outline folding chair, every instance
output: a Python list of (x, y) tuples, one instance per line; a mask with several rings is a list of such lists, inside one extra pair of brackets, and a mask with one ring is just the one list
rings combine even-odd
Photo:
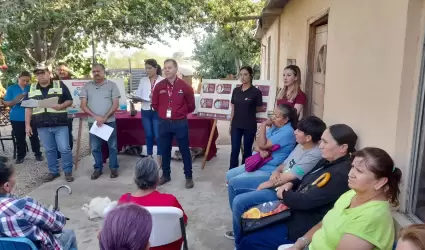
[(1, 237), (0, 240), (0, 250), (38, 250), (38, 249), (32, 241), (27, 238), (17, 237), (18, 238), (10, 237)]
[(162, 246), (176, 241), (182, 238), (184, 240), (182, 248), (184, 250), (188, 250), (188, 245), (186, 235), (186, 231), (184, 221), (183, 212), (181, 209), (173, 207), (143, 207), (151, 213), (153, 224), (152, 232), (150, 238), (150, 243), (152, 247)]

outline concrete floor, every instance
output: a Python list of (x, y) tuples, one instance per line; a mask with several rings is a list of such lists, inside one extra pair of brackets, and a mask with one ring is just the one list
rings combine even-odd
[[(189, 218), (188, 233), (189, 248), (193, 250), (218, 250), (233, 249), (233, 242), (223, 237), (223, 233), (231, 227), (231, 215), (228, 205), (227, 190), (225, 186), (224, 176), (228, 166), (230, 146), (220, 145), (217, 156), (207, 163), (205, 171), (201, 169), (202, 158), (197, 158), (193, 164), (195, 188), (188, 190), (184, 188), (184, 182), (183, 167), (181, 162), (172, 161), (172, 181), (159, 189), (159, 191), (174, 194), (182, 205)], [(99, 249), (96, 234), (102, 224), (102, 220), (90, 221), (81, 209), (81, 206), (97, 196), (108, 197), (112, 200), (116, 200), (124, 193), (135, 190), (133, 182), (133, 169), (138, 157), (123, 155), (119, 155), (120, 175), (117, 179), (109, 179), (109, 169), (105, 166), (104, 173), (99, 179), (94, 181), (89, 179), (92, 172), (92, 160), (90, 155), (81, 160), (79, 168), (75, 173), (76, 180), (70, 184), (74, 194), (69, 195), (62, 189), (59, 200), (60, 209), (70, 220), (66, 227), (76, 230), (79, 249), (90, 250)], [(55, 188), (66, 183), (62, 177), (51, 183), (44, 184), (27, 195), (47, 205), (53, 204)], [(220, 126), (222, 131), (224, 126)]]

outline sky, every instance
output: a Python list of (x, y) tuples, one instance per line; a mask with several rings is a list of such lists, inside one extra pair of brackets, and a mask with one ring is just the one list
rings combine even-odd
[[(170, 44), (168, 45), (157, 42), (150, 44), (145, 45), (145, 49), (150, 52), (156, 53), (157, 55), (165, 57), (170, 57), (174, 54), (172, 53), (180, 51), (183, 52), (185, 56), (191, 56), (195, 45), (193, 39), (193, 35), (189, 36), (184, 36), (178, 39), (171, 38), (167, 33), (163, 38)], [(118, 51), (122, 52), (123, 56), (129, 56), (136, 51), (139, 50), (138, 48), (122, 49), (116, 46), (107, 46), (108, 52), (114, 52)], [(193, 33), (197, 36), (202, 36), (204, 31), (200, 31), (197, 33)]]

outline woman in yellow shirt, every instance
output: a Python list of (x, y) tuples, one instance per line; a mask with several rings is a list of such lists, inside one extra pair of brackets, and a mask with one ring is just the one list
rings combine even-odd
[(399, 193), (400, 193), (399, 186), (402, 174), (400, 169), (396, 168), (392, 159), (384, 150), (378, 148), (368, 147), (355, 153), (355, 157), (352, 164), (352, 168), (348, 176), (348, 184), (351, 190), (342, 195), (337, 201), (334, 206), (325, 216), (322, 221), (307, 232), (303, 237), (299, 238), (293, 246), (288, 249), (295, 250), (300, 250), (308, 246), (308, 250), (391, 250), (394, 242), (394, 229), (393, 220), (391, 214), (391, 205), (397, 206)]

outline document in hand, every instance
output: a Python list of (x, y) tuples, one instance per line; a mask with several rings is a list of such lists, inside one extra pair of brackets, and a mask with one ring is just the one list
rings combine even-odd
[(21, 105), (22, 107), (31, 108), (38, 108), (36, 107), (43, 108), (51, 108), (57, 104), (58, 104), (58, 97), (51, 97), (53, 98), (49, 98), (41, 100), (30, 99), (28, 100), (22, 101)]
[(108, 141), (114, 129), (114, 128), (105, 124), (99, 127), (96, 122), (94, 122), (89, 132), (92, 134), (97, 136), (106, 141)]

